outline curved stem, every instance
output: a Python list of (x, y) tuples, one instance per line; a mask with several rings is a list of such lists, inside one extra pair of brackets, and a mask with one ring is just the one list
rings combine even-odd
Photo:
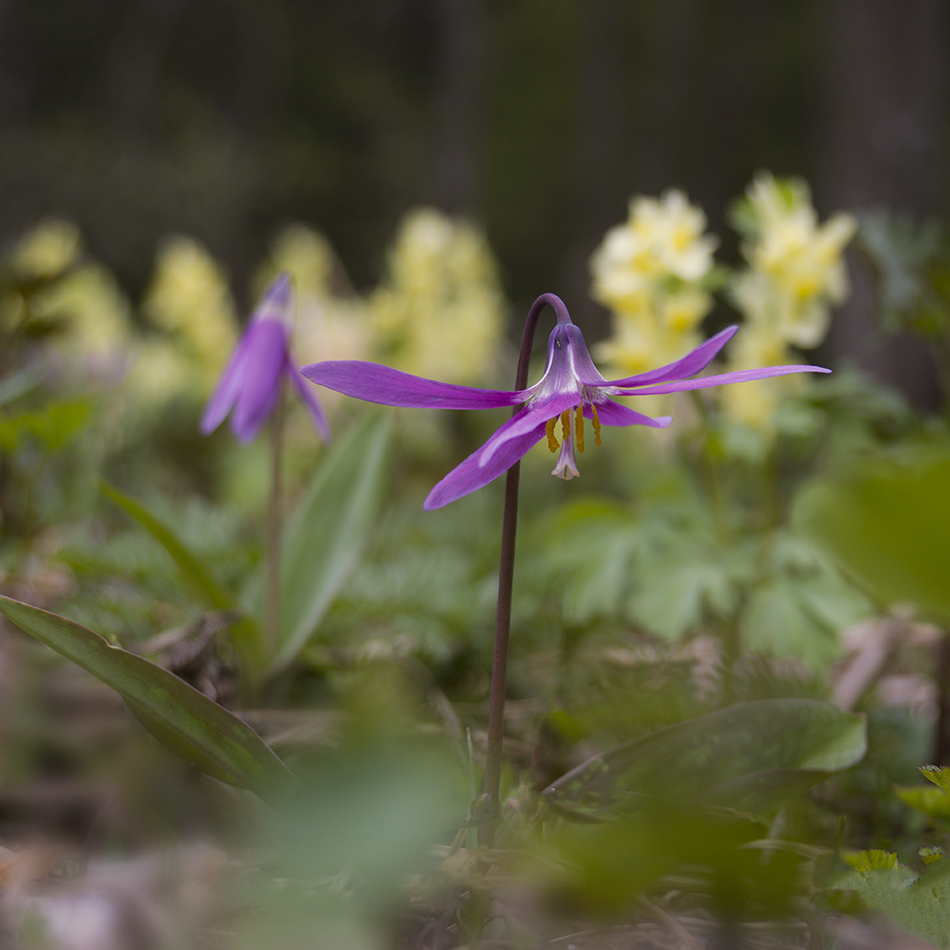
[[(491, 689), (485, 779), (485, 792), (493, 809), (498, 811), (507, 677), (507, 667), (515, 554), (520, 466), (520, 460), (507, 471), (504, 509)], [(529, 310), (523, 333), (515, 384), (516, 391), (526, 389), (529, 365), (536, 327), (542, 310), (548, 304), (555, 310), (559, 322), (569, 321), (567, 307), (555, 294), (546, 293), (536, 299)]]
[(267, 594), (265, 632), (268, 656), (274, 656), (278, 647), (280, 616), (280, 588), (282, 529), (283, 433), (285, 409), (283, 380), (281, 380), (276, 406), (271, 421), (271, 484), (267, 528)]

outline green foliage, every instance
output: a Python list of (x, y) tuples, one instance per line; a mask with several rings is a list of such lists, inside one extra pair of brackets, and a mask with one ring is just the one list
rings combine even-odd
[(732, 525), (717, 524), (696, 498), (685, 493), (674, 500), (638, 508), (591, 496), (568, 503), (556, 513), (538, 551), (556, 577), (563, 578), (564, 617), (576, 625), (618, 616), (663, 639), (673, 641), (702, 630), (709, 622), (738, 626), (743, 648), (779, 657), (795, 657), (818, 671), (840, 655), (838, 631), (873, 613), (870, 601), (806, 540), (782, 528), (744, 536)]
[(835, 889), (856, 891), (867, 906), (881, 911), (901, 927), (942, 949), (950, 947), (950, 879), (931, 880), (930, 875), (939, 870), (940, 863), (932, 872), (919, 876), (899, 862), (896, 854), (878, 851), (866, 851), (859, 854), (852, 862), (855, 869), (837, 878), (833, 885)]
[(815, 480), (799, 498), (794, 515), (796, 525), (830, 551), (880, 602), (887, 604), (908, 600), (917, 603), (927, 614), (950, 621), (950, 593), (945, 558), (946, 540), (950, 533), (950, 509), (945, 500), (950, 477), (950, 455), (939, 445), (910, 448), (892, 457), (866, 460), (848, 472), (833, 478)]
[(234, 601), (231, 595), (219, 585), (199, 559), (191, 552), (175, 533), (134, 499), (104, 481), (99, 484), (103, 494), (143, 526), (164, 547), (198, 595), (206, 601), (208, 607), (217, 610), (225, 610), (234, 608)]
[(102, 491), (147, 530), (171, 556), (189, 584), (211, 610), (237, 610), (240, 603), (247, 604), (247, 612), (232, 625), (232, 634), (250, 684), (258, 684), (265, 676), (274, 674), (292, 661), (311, 635), (355, 566), (382, 504), (389, 437), (389, 417), (375, 414), (358, 426), (344, 443), (333, 450), (318, 471), (288, 530), (281, 559), (281, 613), (280, 640), (276, 646), (265, 644), (262, 631), (262, 576), (250, 579), (241, 598), (235, 597), (216, 580), (211, 569), (192, 551), (179, 534), (135, 500), (103, 482)]
[(877, 273), (881, 308), (878, 316), (885, 329), (892, 333), (907, 328), (931, 340), (945, 340), (950, 334), (950, 269), (948, 265), (947, 240), (938, 222), (931, 220), (918, 225), (907, 217), (883, 211), (866, 214), (860, 222), (859, 245)]
[[(390, 434), (390, 415), (373, 413), (368, 415), (339, 446), (333, 448), (317, 471), (308, 491), (294, 515), (288, 519), (286, 538), (281, 555), (281, 607), (279, 639), (268, 661), (267, 673), (274, 674), (293, 660), (311, 636), (335, 598), (356, 567), (382, 510), (387, 480)], [(259, 617), (262, 612), (262, 582), (258, 581), (246, 592), (243, 599)]]
[(112, 646), (95, 632), (58, 615), (0, 596), (0, 612), (24, 631), (77, 664), (120, 693), (136, 716), (160, 742), (220, 780), (251, 789), (263, 798), (271, 800), (287, 786), (291, 774), (267, 745), (243, 722), (169, 672), (140, 656)]
[(663, 879), (677, 871), (677, 888), (711, 894), (716, 912), (729, 919), (765, 913), (781, 915), (789, 912), (800, 889), (802, 857), (762, 841), (767, 831), (762, 824), (734, 813), (685, 807), (653, 800), (639, 812), (605, 824), (566, 824), (553, 832), (549, 840), (568, 869), (561, 887), (573, 905), (580, 905), (587, 913), (614, 916), (630, 907), (642, 893), (657, 889)]
[(784, 798), (860, 760), (866, 751), (865, 717), (842, 712), (829, 704), (807, 700), (767, 700), (733, 706), (650, 734), (597, 755), (548, 786), (544, 794), (559, 810), (578, 818), (603, 817), (635, 808), (645, 795), (717, 804), (754, 812), (769, 809)]

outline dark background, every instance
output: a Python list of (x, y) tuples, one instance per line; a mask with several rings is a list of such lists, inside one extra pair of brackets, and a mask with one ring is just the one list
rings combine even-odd
[[(421, 201), (469, 215), (483, 226), (501, 263), (506, 292), (519, 309), (544, 290), (558, 292), (589, 319), (603, 319), (587, 298), (587, 258), (607, 227), (625, 219), (628, 196), (679, 186), (707, 211), (728, 260), (737, 254), (723, 215), (757, 169), (805, 176), (821, 214), (880, 206), (945, 219), (948, 211), (948, 130), (950, 119), (950, 10), (941, 0), (0, 0), (0, 236), (8, 241), (45, 214), (64, 214), (79, 222), (93, 254), (112, 267), (133, 296), (145, 288), (160, 238), (175, 231), (193, 234), (227, 265), (239, 295), (277, 228), (296, 219), (326, 233), (359, 289), (375, 284), (400, 215)], [(869, 294), (859, 273), (855, 295), (836, 325), (834, 348), (882, 363), (881, 349), (861, 349), (869, 318)], [(914, 387), (914, 353), (888, 348), (885, 372)]]

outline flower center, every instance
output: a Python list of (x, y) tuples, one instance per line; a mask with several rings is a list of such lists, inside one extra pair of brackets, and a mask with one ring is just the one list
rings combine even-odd
[[(583, 452), (585, 447), (584, 432), (583, 401), (573, 409), (564, 410), (560, 415), (553, 417), (546, 422), (545, 429), (549, 451), (555, 454), (560, 448), (560, 455), (556, 466), (552, 473), (557, 476), (566, 479), (579, 475), (576, 464), (575, 451)], [(596, 406), (591, 402), (592, 420), (595, 436), (595, 445), (601, 446), (600, 423)], [(559, 444), (555, 434), (556, 425), (559, 418), (561, 425), (561, 435), (563, 444)]]

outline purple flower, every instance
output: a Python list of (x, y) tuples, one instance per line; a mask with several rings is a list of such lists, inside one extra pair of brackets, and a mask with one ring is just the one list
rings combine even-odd
[(551, 451), (559, 454), (552, 474), (568, 479), (578, 474), (576, 454), (585, 448), (585, 419), (591, 422), (595, 444), (601, 445), (601, 427), (640, 425), (662, 428), (670, 424), (671, 417), (651, 418), (617, 403), (608, 397), (672, 393), (801, 372), (831, 372), (823, 367), (792, 365), (738, 371), (695, 379), (688, 379), (706, 368), (738, 328), (734, 326), (725, 329), (676, 362), (636, 376), (608, 381), (595, 368), (580, 330), (559, 309), (558, 324), (549, 337), (546, 371), (536, 384), (522, 391), (493, 391), (443, 383), (404, 373), (381, 365), (358, 361), (329, 361), (306, 366), (300, 372), (315, 383), (364, 400), (393, 406), (465, 409), (517, 406), (523, 407), (497, 429), (483, 445), (446, 476), (432, 490), (424, 504), (425, 510), (437, 509), (486, 485), (522, 458), (528, 450), (545, 438)]
[(291, 379), (308, 406), (318, 431), (327, 442), (331, 437), (326, 415), (314, 394), (302, 381), (290, 358), (289, 343), (293, 305), (293, 291), (288, 276), (282, 272), (268, 288), (253, 315), (250, 323), (225, 369), (220, 381), (205, 410), (200, 423), (201, 432), (207, 435), (216, 429), (232, 409), (231, 426), (234, 433), (242, 442), (249, 442), (255, 437), (276, 406), (283, 374)]

